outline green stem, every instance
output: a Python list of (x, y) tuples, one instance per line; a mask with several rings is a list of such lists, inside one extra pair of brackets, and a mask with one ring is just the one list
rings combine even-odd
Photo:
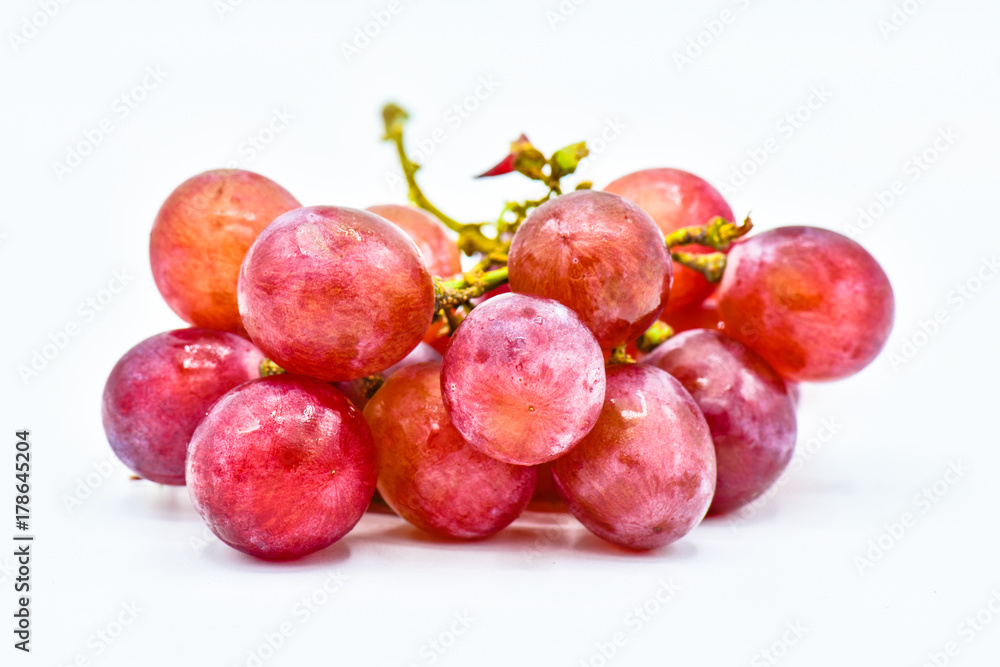
[(392, 141), (396, 148), (398, 156), (408, 187), (408, 195), (413, 204), (437, 217), (445, 226), (459, 234), (458, 246), (469, 256), (479, 252), (488, 253), (504, 249), (501, 243), (484, 235), (481, 230), (481, 224), (468, 224), (459, 222), (447, 215), (432, 203), (423, 192), (416, 180), (415, 175), (421, 166), (409, 159), (405, 147), (403, 129), (409, 113), (397, 105), (390, 103), (383, 108), (383, 117), (385, 128), (384, 140)]
[(646, 353), (650, 352), (674, 335), (674, 329), (664, 322), (657, 320), (636, 342), (636, 347), (641, 351)]
[(385, 134), (383, 139), (391, 141), (395, 144), (402, 169), (408, 185), (410, 199), (417, 206), (435, 215), (441, 222), (454, 231), (461, 232), (466, 228), (466, 224), (461, 223), (446, 215), (430, 202), (416, 182), (415, 175), (421, 166), (409, 159), (404, 144), (403, 129), (405, 122), (409, 117), (408, 113), (398, 105), (390, 103), (383, 108), (383, 118), (385, 126)]
[(718, 283), (722, 278), (726, 264), (726, 254), (719, 252), (704, 254), (697, 254), (682, 252), (674, 252), (670, 255), (674, 261), (686, 267), (699, 272), (711, 283)]
[(666, 244), (669, 249), (681, 245), (698, 244), (710, 247), (716, 250), (726, 250), (733, 241), (749, 232), (753, 226), (750, 218), (748, 215), (742, 223), (737, 224), (720, 217), (713, 218), (707, 225), (681, 228), (669, 234), (666, 238)]
[(489, 272), (467, 274), (459, 278), (447, 281), (439, 277), (434, 277), (434, 285), (437, 302), (435, 307), (435, 311), (446, 310), (456, 307), (484, 294), (508, 281), (508, 271), (506, 266)]
[(613, 348), (610, 358), (607, 363), (611, 365), (631, 363), (636, 363), (634, 359), (627, 353), (626, 345), (623, 345)]
[(279, 366), (274, 361), (265, 358), (260, 364), (259, 371), (261, 377), (266, 377), (285, 373), (286, 371)]
[[(561, 193), (557, 182), (554, 187), (550, 185), (549, 190), (544, 197), (536, 200), (527, 200), (523, 202), (508, 202), (498, 219), (497, 228), (499, 233), (512, 233), (516, 231), (520, 225), (527, 217), (530, 211), (540, 206), (550, 200), (553, 195), (559, 196)], [(509, 212), (514, 213), (516, 217), (514, 221), (510, 222), (504, 219), (505, 215)]]

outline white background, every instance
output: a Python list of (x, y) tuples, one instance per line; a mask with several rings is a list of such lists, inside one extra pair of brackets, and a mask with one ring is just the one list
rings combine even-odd
[[(0, 369), (0, 498), (12, 498), (14, 430), (30, 427), (33, 446), (33, 653), (12, 650), (12, 549), (0, 546), (0, 664), (243, 665), (286, 622), (293, 632), (262, 665), (922, 665), (955, 641), (948, 665), (994, 665), (1000, 652), (1000, 617), (970, 633), (964, 624), (1000, 592), (996, 421), (1000, 281), (988, 262), (1000, 249), (996, 208), (1000, 54), (995, 33), (1000, 7), (991, 1), (900, 2), (910, 13), (895, 14), (892, 0), (831, 2), (563, 2), (534, 2), (407, 2), (358, 54), (342, 50), (387, 2), (244, 2), (221, 16), (213, 0), (154, 3), (111, 1), (69, 2), (34, 33), (39, 0), (9, 0), (0, 12), (4, 138), (0, 238), (4, 360)], [(492, 218), (504, 201), (541, 193), (515, 176), (477, 183), (469, 176), (493, 164), (522, 130), (545, 152), (618, 126), (584, 172), (598, 187), (637, 168), (682, 167), (723, 186), (769, 138), (778, 147), (728, 198), (739, 215), (751, 210), (759, 228), (804, 223), (844, 231), (897, 180), (895, 200), (857, 236), (885, 267), (897, 294), (896, 327), (881, 358), (849, 381), (803, 388), (797, 470), (745, 524), (711, 519), (671, 548), (634, 556), (606, 547), (568, 518), (534, 515), (484, 543), (448, 545), (423, 537), (392, 517), (368, 515), (351, 535), (324, 552), (288, 565), (252, 560), (207, 537), (183, 490), (130, 481), (120, 464), (109, 475), (99, 407), (103, 383), (116, 358), (148, 335), (183, 325), (159, 298), (146, 262), (149, 227), (163, 198), (184, 178), (234, 161), (279, 181), (305, 204), (367, 205), (403, 201), (391, 147), (379, 142), (381, 105), (392, 98), (412, 111), (411, 144), (445, 128), (420, 177), (430, 197), (460, 219)], [(107, 117), (114, 128), (61, 180), (54, 167)], [(32, 377), (18, 371), (71, 323), (79, 331)], [(269, 125), (276, 109), (293, 117), (252, 159), (240, 145)], [(445, 115), (491, 77), (498, 84), (456, 128)], [(294, 606), (338, 572), (345, 582), (306, 618)], [(967, 469), (931, 505), (914, 501), (956, 462)], [(0, 540), (9, 545), (14, 507), (0, 504)], [(148, 68), (161, 68), (163, 81), (133, 94)], [(104, 294), (116, 271), (132, 276), (123, 291)], [(139, 616), (118, 634), (123, 605), (135, 603)], [(706, 46), (686, 64), (676, 60), (694, 38)], [(662, 580), (680, 587), (665, 605), (655, 601)], [(916, 522), (895, 538), (886, 531), (908, 512)], [(599, 651), (618, 632), (625, 641), (608, 660)], [(944, 321), (927, 336), (920, 326), (937, 313)], [(143, 96), (124, 116), (121, 95)], [(647, 604), (652, 611), (643, 621), (632, 610)], [(85, 302), (104, 297), (99, 314)], [(760, 653), (774, 645), (777, 663)], [(798, 128), (781, 119), (799, 113)], [(15, 46), (9, 34), (31, 35)]]

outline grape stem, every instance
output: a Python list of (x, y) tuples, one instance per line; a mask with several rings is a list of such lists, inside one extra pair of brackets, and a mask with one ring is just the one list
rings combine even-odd
[(408, 185), (409, 198), (413, 204), (437, 217), (446, 226), (459, 234), (458, 247), (469, 256), (478, 253), (506, 252), (502, 242), (485, 236), (481, 229), (482, 224), (470, 224), (458, 222), (444, 213), (427, 198), (416, 181), (415, 175), (421, 166), (409, 159), (405, 149), (403, 129), (405, 122), (409, 117), (408, 113), (398, 105), (390, 103), (383, 108), (383, 117), (385, 128), (384, 140), (391, 141), (395, 144), (402, 169)]
[(680, 245), (697, 244), (710, 247), (718, 251), (727, 250), (732, 242), (748, 233), (753, 227), (749, 214), (742, 223), (731, 222), (721, 217), (715, 217), (705, 225), (680, 228), (669, 234), (666, 238), (666, 244), (669, 249)]
[(674, 261), (686, 267), (699, 272), (711, 283), (718, 283), (722, 278), (726, 265), (726, 254), (719, 252), (704, 254), (697, 254), (682, 252), (674, 252), (670, 254)]
[(625, 364), (632, 363), (636, 363), (635, 359), (630, 356), (627, 351), (626, 346), (624, 344), (617, 347), (613, 348), (609, 359), (607, 365)]
[(272, 360), (265, 358), (261, 363), (259, 369), (259, 373), (261, 377), (266, 377), (286, 373), (284, 369), (279, 366)]
[[(416, 173), (421, 167), (407, 155), (404, 138), (404, 126), (410, 115), (395, 103), (388, 103), (382, 110), (385, 132), (382, 140), (393, 142), (408, 186), (408, 198), (416, 206), (432, 214), (459, 236), (457, 243), (460, 250), (470, 257), (476, 254), (503, 256), (504, 261), (514, 233), (531, 211), (555, 196), (562, 194), (562, 178), (575, 172), (580, 160), (587, 156), (589, 151), (582, 141), (559, 150), (547, 159), (523, 137), (511, 147), (512, 168), (531, 179), (544, 183), (549, 191), (540, 199), (506, 203), (495, 224), (496, 236), (489, 236), (482, 230), (487, 223), (462, 223), (445, 214), (429, 200), (416, 181)], [(576, 189), (591, 188), (590, 182), (581, 182)]]
[(728, 249), (732, 242), (749, 232), (753, 226), (749, 214), (742, 223), (731, 222), (721, 217), (715, 217), (706, 225), (680, 228), (666, 236), (666, 246), (671, 250), (680, 245), (697, 244), (710, 247), (721, 252), (699, 254), (676, 251), (671, 252), (672, 259), (679, 264), (699, 272), (712, 284), (721, 281), (726, 264), (726, 255), (722, 252)]
[(636, 341), (636, 347), (641, 351), (647, 353), (651, 352), (657, 347), (673, 336), (675, 332), (671, 326), (663, 322), (658, 320)]
[(435, 312), (444, 310), (447, 316), (451, 309), (466, 303), (507, 282), (508, 278), (508, 271), (506, 266), (492, 271), (474, 271), (452, 280), (447, 281), (440, 277), (434, 276), (434, 285), (436, 300)]

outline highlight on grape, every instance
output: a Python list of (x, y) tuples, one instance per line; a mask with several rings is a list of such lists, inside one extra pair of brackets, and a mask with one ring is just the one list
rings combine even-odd
[[(410, 204), (380, 203), (363, 210), (338, 203), (304, 206), (278, 183), (243, 169), (215, 169), (193, 176), (170, 193), (154, 220), (149, 249), (155, 283), (168, 305), (191, 327), (155, 334), (129, 350), (111, 371), (103, 395), (103, 423), (114, 454), (138, 477), (163, 484), (184, 485), (209, 531), (234, 549), (268, 560), (294, 559), (327, 547), (351, 531), (369, 508), (398, 515), (423, 531), (455, 540), (485, 539), (507, 527), (526, 510), (561, 513), (625, 552), (657, 549), (683, 538), (709, 514), (735, 516), (776, 493), (795, 453), (798, 383), (837, 380), (856, 374), (878, 357), (894, 324), (894, 298), (889, 279), (875, 258), (856, 242), (831, 230), (799, 225), (753, 233), (750, 217), (738, 221), (722, 193), (701, 177), (677, 168), (652, 168), (627, 174), (599, 190), (576, 173), (592, 147), (578, 141), (546, 155), (522, 134), (481, 178), (520, 174), (539, 187), (535, 199), (508, 202), (482, 221), (463, 222), (446, 214), (422, 191), (404, 133), (409, 113), (390, 103), (383, 108), (384, 137), (397, 153)], [(560, 541), (549, 532), (538, 553)]]

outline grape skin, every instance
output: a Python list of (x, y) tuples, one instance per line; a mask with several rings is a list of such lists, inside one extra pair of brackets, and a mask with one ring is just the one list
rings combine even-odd
[(657, 319), (670, 292), (671, 264), (662, 234), (650, 217), (635, 205), (614, 194), (589, 190), (579, 190), (550, 200), (534, 210), (516, 232), (510, 248), (508, 266), (511, 291), (553, 298), (574, 310), (595, 335), (603, 348), (611, 348), (638, 337)]
[(172, 310), (189, 324), (246, 335), (238, 311), (236, 292), (241, 262), (255, 238), (274, 219), (286, 212), (300, 207), (300, 203), (278, 184), (258, 174), (243, 170), (223, 169), (204, 172), (187, 180), (175, 189), (160, 208), (150, 235), (149, 255), (154, 280), (161, 294)]
[(391, 508), (415, 526), (438, 535), (464, 539), (479, 539), (494, 534), (512, 522), (528, 504), (535, 486), (536, 473), (533, 468), (508, 464), (487, 456), (471, 446), (452, 425), (441, 397), (440, 363), (428, 362), (407, 367), (393, 374), (368, 403), (363, 415), (372, 429), (379, 470), (378, 490)]
[(553, 477), (571, 512), (592, 532), (611, 543), (630, 549), (643, 550), (664, 546), (682, 537), (701, 521), (709, 507), (716, 486), (716, 460), (708, 425), (696, 403), (677, 380), (658, 368), (644, 364), (619, 364), (608, 367), (606, 399), (600, 417), (594, 428), (575, 448), (552, 464)]
[(388, 204), (368, 207), (367, 210), (386, 219), (404, 231), (416, 244), (431, 275), (448, 278), (461, 273), (461, 254), (455, 242), (449, 235), (448, 231), (438, 219), (426, 211), (410, 206)]
[(661, 319), (671, 326), (675, 334), (694, 329), (710, 329), (724, 331), (725, 326), (718, 311), (717, 301), (710, 298), (703, 302), (683, 309), (664, 314)]
[[(603, 189), (615, 193), (636, 204), (650, 216), (666, 236), (680, 228), (704, 225), (717, 216), (730, 221), (734, 220), (732, 210), (721, 194), (708, 182), (693, 174), (679, 169), (655, 168), (637, 171), (617, 179)], [(699, 272), (673, 262), (673, 283), (664, 312), (665, 316), (699, 303), (712, 293), (714, 286)], [(715, 252), (711, 248), (695, 244), (676, 246), (673, 250), (697, 254)]]
[(594, 337), (574, 313), (554, 300), (509, 292), (495, 297), (476, 307), (459, 327), (445, 356), (441, 378), (444, 402), (455, 428), (477, 449), (504, 462), (527, 466), (548, 462), (569, 450), (590, 430), (600, 414), (605, 388), (604, 364), (601, 350)]
[(228, 392), (211, 410), (192, 436), (187, 463), (188, 489), (196, 509), (211, 529), (224, 543), (251, 555), (269, 559), (293, 559), (326, 547), (343, 537), (360, 520), (374, 493), (377, 473), (371, 433), (360, 412), (335, 388), (314, 379), (284, 374), (255, 380)]
[(881, 351), (891, 330), (894, 316), (894, 296), (888, 278), (876, 260), (856, 242), (835, 232), (814, 227), (794, 226), (773, 229), (735, 244), (729, 253), (728, 262), (719, 290), (719, 309), (728, 335), (741, 341), (759, 354), (783, 377), (797, 382), (833, 380), (850, 376), (868, 365)]
[(215, 401), (233, 387), (259, 376), (259, 366), (264, 357), (250, 342), (234, 334), (201, 328), (188, 328), (156, 334), (131, 348), (114, 366), (105, 385), (102, 402), (103, 425), (110, 445), (117, 457), (131, 470), (145, 479), (168, 485), (185, 485), (185, 455), (192, 433)]
[(733, 511), (751, 502), (772, 486), (790, 462), (796, 441), (796, 420), (794, 403), (782, 378), (749, 348), (717, 331), (703, 330), (686, 331), (668, 340), (647, 356), (642, 362), (660, 368), (679, 380), (698, 404), (709, 426), (717, 457), (717, 485), (709, 514), (722, 514)]
[(250, 337), (266, 355), (287, 371), (329, 381), (350, 380), (375, 373), (403, 359), (421, 340), (432, 320), (435, 298), (432, 280), (415, 244), (402, 230), (373, 213), (342, 207), (320, 206), (296, 209), (278, 218), (260, 235), (247, 254), (242, 267), (238, 290), (240, 311)]
[(441, 318), (431, 322), (421, 341), (431, 346), (442, 356), (446, 353), (451, 342), (451, 338), (449, 332), (447, 319)]

